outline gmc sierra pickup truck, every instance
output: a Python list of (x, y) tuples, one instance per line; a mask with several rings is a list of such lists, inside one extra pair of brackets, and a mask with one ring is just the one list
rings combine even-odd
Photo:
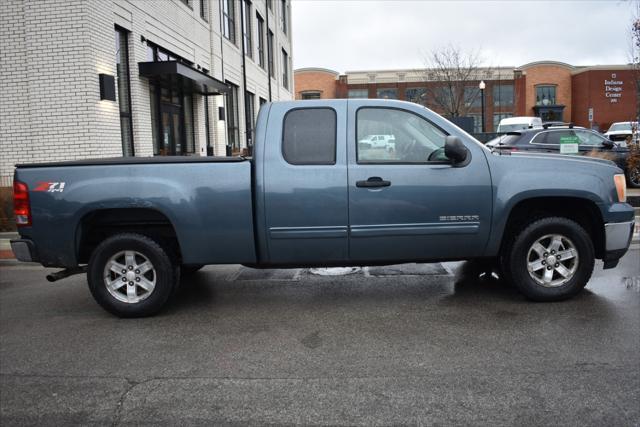
[[(574, 296), (589, 282), (595, 259), (603, 259), (605, 268), (613, 268), (629, 247), (634, 224), (634, 209), (626, 203), (625, 178), (621, 170), (609, 161), (548, 154), (494, 153), (455, 125), (424, 107), (400, 101), (354, 99), (267, 103), (258, 114), (253, 158), (172, 157), (108, 159), (17, 165), (14, 182), (15, 215), (21, 237), (10, 244), (18, 259), (66, 269), (50, 276), (50, 281), (86, 270), (90, 292), (101, 306), (118, 316), (129, 317), (153, 315), (167, 303), (182, 274), (208, 264), (238, 263), (255, 268), (372, 265), (478, 259), (495, 262), (503, 276), (531, 300), (554, 301)], [(370, 135), (391, 135), (394, 145), (359, 144)]]

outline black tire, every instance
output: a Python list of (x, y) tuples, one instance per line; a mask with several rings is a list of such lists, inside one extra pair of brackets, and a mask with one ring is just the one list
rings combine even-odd
[(626, 182), (628, 187), (633, 188), (640, 188), (640, 168), (635, 168), (631, 169), (627, 169), (626, 172)]
[(183, 277), (191, 275), (195, 273), (204, 267), (204, 265), (182, 265), (180, 269), (181, 271), (181, 276)]
[[(173, 292), (179, 277), (179, 270), (172, 262), (166, 250), (159, 244), (149, 237), (133, 233), (122, 233), (110, 237), (103, 241), (93, 252), (89, 261), (87, 276), (89, 288), (94, 298), (104, 309), (117, 316), (126, 318), (150, 316), (160, 311), (164, 306)], [(122, 287), (116, 291), (109, 291), (104, 279), (105, 269), (111, 258), (124, 251), (133, 251), (146, 258), (154, 268), (150, 273), (155, 280), (155, 287), (138, 302), (128, 302), (117, 299), (111, 292), (121, 295)], [(137, 292), (147, 293), (141, 287), (133, 285)], [(128, 285), (123, 285), (126, 291)], [(121, 297), (126, 299), (126, 294)], [(120, 278), (124, 278), (121, 274)]]
[[(589, 280), (593, 271), (595, 258), (593, 243), (588, 233), (577, 222), (561, 217), (547, 217), (536, 220), (520, 230), (511, 244), (507, 244), (502, 255), (503, 266), (508, 270), (505, 275), (527, 298), (536, 301), (560, 301), (574, 296), (584, 288)], [(578, 254), (576, 270), (566, 283), (551, 287), (544, 286), (536, 281), (528, 271), (529, 252), (535, 242), (547, 235), (558, 235), (566, 237), (573, 245)], [(548, 264), (544, 269), (554, 270)], [(555, 277), (562, 278), (556, 273), (552, 273)]]

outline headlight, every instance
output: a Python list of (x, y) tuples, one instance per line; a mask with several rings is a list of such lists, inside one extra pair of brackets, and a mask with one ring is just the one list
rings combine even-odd
[(614, 176), (614, 180), (618, 197), (619, 202), (626, 202), (626, 182), (625, 175), (623, 174), (617, 174), (615, 175)]

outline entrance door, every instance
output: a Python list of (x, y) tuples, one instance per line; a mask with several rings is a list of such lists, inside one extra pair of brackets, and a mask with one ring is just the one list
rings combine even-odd
[(181, 108), (175, 105), (162, 103), (161, 106), (161, 126), (162, 148), (159, 153), (162, 155), (182, 155), (184, 150), (183, 147), (184, 147), (182, 135), (183, 135), (181, 123)]
[[(482, 148), (466, 142), (471, 158), (468, 164), (454, 167), (444, 153), (444, 144), (447, 133), (433, 122), (427, 120), (426, 111), (417, 107), (404, 109), (379, 106), (371, 107), (371, 100), (366, 104), (350, 99), (348, 121), (355, 124), (356, 132), (349, 128), (348, 149), (348, 189), (349, 193), (350, 257), (352, 261), (361, 262), (392, 261), (401, 262), (442, 259), (461, 259), (482, 255), (489, 235), (492, 205), (491, 179)], [(384, 143), (376, 145), (367, 142), (371, 135), (384, 135)]]

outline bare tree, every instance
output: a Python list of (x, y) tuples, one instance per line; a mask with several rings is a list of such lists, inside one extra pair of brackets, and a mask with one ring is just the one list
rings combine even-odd
[(483, 67), (480, 51), (465, 51), (454, 45), (449, 45), (432, 50), (425, 60), (426, 69), (419, 72), (426, 81), (433, 81), (438, 83), (428, 85), (425, 94), (427, 105), (431, 104), (443, 111), (445, 115), (452, 117), (465, 116), (480, 96), (480, 91), (478, 87), (478, 81), (492, 75), (491, 67)]

